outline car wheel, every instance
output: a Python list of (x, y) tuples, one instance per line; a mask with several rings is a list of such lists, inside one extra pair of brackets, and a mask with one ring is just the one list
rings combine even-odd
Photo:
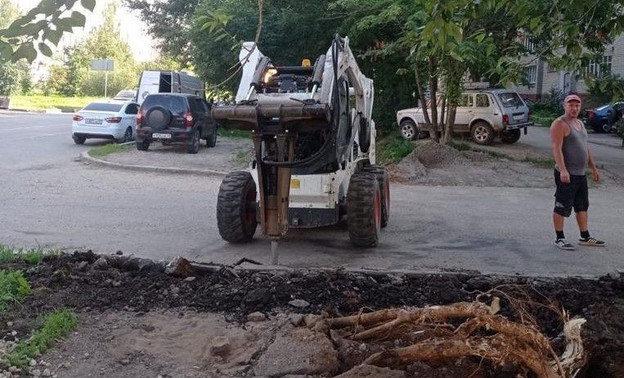
[(210, 147), (214, 147), (216, 146), (217, 138), (217, 130), (215, 127), (215, 129), (211, 135), (206, 139), (207, 146)]
[(471, 136), (474, 142), (480, 145), (490, 145), (494, 138), (494, 131), (492, 127), (488, 124), (484, 122), (476, 122), (471, 129)]
[(382, 214), (382, 201), (381, 194), (377, 178), (375, 174), (363, 171), (352, 174), (349, 184), (347, 196), (347, 223), (350, 241), (354, 245), (360, 247), (373, 247), (377, 245), (381, 226)]
[(412, 140), (417, 138), (419, 133), (418, 129), (416, 125), (413, 121), (409, 120), (405, 120), (400, 122), (400, 130), (402, 137), (408, 140)]
[(125, 132), (123, 138), (120, 140), (118, 141), (121, 143), (125, 143), (129, 142), (133, 140), (133, 135), (132, 128), (130, 127), (128, 127)]
[(190, 140), (187, 143), (187, 152), (190, 154), (197, 154), (199, 150), (200, 142), (200, 138), (199, 131), (197, 130), (193, 130), (191, 136)]
[(516, 142), (520, 139), (521, 135), (521, 130), (517, 129), (515, 130), (507, 130), (502, 132), (501, 135), (501, 141), (504, 143), (508, 144), (512, 144)]
[(149, 147), (150, 144), (148, 140), (143, 140), (139, 141), (137, 140), (136, 144), (137, 150), (142, 151), (147, 151)]
[(225, 240), (231, 243), (238, 243), (247, 242), (252, 239), (257, 227), (256, 208), (256, 186), (253, 178), (249, 172), (243, 171), (238, 171), (227, 174), (220, 185), (217, 201), (217, 225), (220, 236)]
[(86, 139), (86, 137), (78, 135), (72, 135), (72, 138), (75, 144), (81, 145), (85, 143)]
[(612, 129), (612, 123), (607, 121), (602, 124), (600, 131), (604, 133), (610, 133)]

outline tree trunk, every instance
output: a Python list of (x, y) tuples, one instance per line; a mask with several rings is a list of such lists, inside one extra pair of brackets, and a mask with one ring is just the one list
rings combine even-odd
[(430, 136), (434, 142), (439, 143), (438, 132), (438, 125), (437, 102), (437, 95), (438, 79), (437, 62), (434, 56), (430, 56), (428, 64), (429, 68), (429, 88), (431, 95), (431, 127)]
[(422, 85), (420, 72), (419, 71), (418, 67), (416, 67), (415, 70), (415, 76), (418, 93), (419, 98), (423, 112), (424, 120), (427, 126), (431, 127), (431, 122), (428, 111), (426, 99)]
[(448, 144), (452, 139), (452, 135), (453, 131), (455, 118), (456, 114), (456, 107), (449, 103), (448, 106), (448, 115), (445, 130), (443, 141), (444, 144)]

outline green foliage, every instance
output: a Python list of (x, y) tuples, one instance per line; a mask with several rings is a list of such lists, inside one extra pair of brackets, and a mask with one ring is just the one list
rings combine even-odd
[(588, 87), (592, 100), (596, 102), (596, 105), (620, 101), (624, 98), (624, 79), (617, 75), (611, 74), (596, 78), (589, 78), (585, 80)]
[[(234, 75), (223, 88), (233, 92), (237, 89), (239, 76), (234, 74), (237, 69), (238, 55), (241, 42), (254, 40), (259, 20), (257, 4), (246, 0), (203, 0), (196, 9), (189, 34), (193, 66), (196, 73), (206, 81), (214, 85), (219, 84)], [(339, 24), (337, 20), (326, 19), (328, 0), (311, 2), (306, 0), (290, 0), (286, 2), (264, 2), (262, 32), (260, 36), (259, 49), (277, 65), (300, 65), (303, 58), (313, 59), (327, 51)]]
[(414, 148), (414, 144), (406, 139), (396, 136), (389, 136), (379, 140), (377, 140), (376, 146), (376, 155), (377, 159), (376, 163), (384, 165), (394, 163), (399, 161), (412, 152)]
[[(72, 32), (74, 27), (84, 27), (86, 19), (82, 11), (72, 10), (77, 6), (78, 0), (65, 0), (60, 2), (55, 0), (41, 0), (38, 5), (31, 10), (25, 15), (16, 19), (7, 26), (0, 28), (0, 61), (5, 60), (18, 61), (22, 59), (32, 62), (39, 52), (47, 56), (51, 56), (53, 52), (51, 46), (56, 46), (65, 32)], [(95, 0), (80, 0), (80, 6), (91, 12), (95, 6)]]
[(537, 101), (531, 105), (531, 112), (539, 114), (549, 114), (555, 117), (560, 116), (563, 112), (563, 101), (566, 95), (562, 91), (552, 88), (548, 94), (543, 96), (539, 101)]
[(31, 294), (32, 290), (30, 285), (23, 275), (22, 271), (0, 270), (0, 314), (4, 313), (7, 309), (8, 305), (12, 303), (19, 303), (27, 296)]
[(111, 59), (115, 61), (114, 71), (108, 73), (107, 94), (114, 94), (120, 90), (138, 86), (139, 68), (134, 61), (129, 45), (120, 39), (120, 34), (114, 19), (117, 9), (115, 3), (110, 3), (105, 10), (103, 16), (104, 20), (102, 25), (89, 34), (85, 41), (72, 47), (66, 48), (65, 52), (66, 58), (64, 66), (65, 74), (56, 68), (45, 87), (47, 91), (54, 92), (55, 90), (66, 96), (84, 95), (91, 96), (103, 96), (105, 92), (106, 73), (102, 71), (92, 71), (90, 68), (92, 59)]
[(122, 145), (114, 143), (109, 143), (111, 144), (107, 144), (93, 148), (88, 152), (90, 156), (95, 157), (100, 157), (108, 155), (114, 153), (118, 153), (130, 150), (135, 147), (130, 144), (124, 144)]
[(0, 95), (8, 96), (14, 93), (18, 90), (19, 86), (19, 69), (17, 63), (5, 63), (0, 65)]
[(26, 367), (30, 359), (40, 356), (44, 352), (52, 346), (59, 339), (68, 335), (78, 325), (78, 318), (76, 314), (68, 309), (63, 309), (47, 315), (43, 319), (42, 326), (27, 340), (20, 342), (6, 358), (8, 365), (20, 368)]

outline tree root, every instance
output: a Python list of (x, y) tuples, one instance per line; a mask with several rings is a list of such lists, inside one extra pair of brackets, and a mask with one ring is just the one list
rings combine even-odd
[[(395, 344), (409, 346), (383, 351), (369, 356), (363, 363), (383, 367), (403, 368), (418, 361), (424, 362), (439, 361), (473, 356), (490, 360), (494, 365), (511, 366), (526, 373), (530, 371), (541, 378), (572, 378), (585, 362), (585, 358), (580, 331), (585, 319), (572, 319), (564, 318), (564, 332), (567, 342), (566, 349), (559, 358), (551, 346), (550, 340), (539, 331), (535, 325), (514, 322), (496, 313), (500, 310), (499, 299), (495, 297), (491, 306), (481, 302), (463, 302), (442, 306), (406, 309), (390, 309), (326, 320), (329, 327), (338, 331), (344, 336), (352, 340), (372, 342), (392, 339), (403, 341)], [(532, 319), (529, 314), (521, 314), (520, 319)], [(414, 335), (426, 336), (415, 342)]]

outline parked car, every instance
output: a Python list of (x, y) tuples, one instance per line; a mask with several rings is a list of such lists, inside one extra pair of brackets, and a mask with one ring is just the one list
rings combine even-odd
[(123, 89), (125, 90), (120, 90), (113, 98), (113, 100), (119, 100), (132, 101), (136, 102), (137, 92), (137, 90), (127, 89)]
[(180, 142), (186, 144), (188, 153), (195, 154), (199, 151), (200, 139), (205, 139), (208, 147), (215, 147), (217, 139), (217, 125), (211, 115), (211, 104), (201, 97), (189, 94), (177, 93), (156, 93), (147, 96), (140, 107), (137, 120), (137, 150), (146, 151), (152, 142), (160, 141), (164, 144)]
[[(519, 140), (522, 129), (526, 134), (528, 126), (533, 124), (530, 120), (529, 108), (517, 93), (504, 89), (466, 90), (461, 96), (460, 102), (457, 108), (454, 127), (454, 131), (460, 133), (470, 133), (471, 137), (475, 143), (483, 145), (491, 144), (495, 136), (500, 136), (502, 142), (511, 144)], [(411, 140), (428, 134), (430, 130), (425, 123), (422, 108), (417, 107), (397, 111), (397, 121), (402, 137)], [(442, 110), (438, 104), (438, 115)]]
[(79, 111), (73, 116), (72, 129), (72, 138), (76, 144), (84, 144), (87, 138), (93, 138), (110, 139), (119, 142), (128, 142), (134, 139), (136, 132), (136, 120), (139, 107), (138, 104), (132, 101), (125, 101), (105, 100), (90, 103)]
[(616, 102), (616, 103), (604, 105), (593, 109), (590, 109), (585, 112), (584, 119), (586, 126), (591, 127), (594, 131), (608, 133), (614, 131), (614, 126), (617, 121), (622, 118), (624, 111), (624, 102)]

